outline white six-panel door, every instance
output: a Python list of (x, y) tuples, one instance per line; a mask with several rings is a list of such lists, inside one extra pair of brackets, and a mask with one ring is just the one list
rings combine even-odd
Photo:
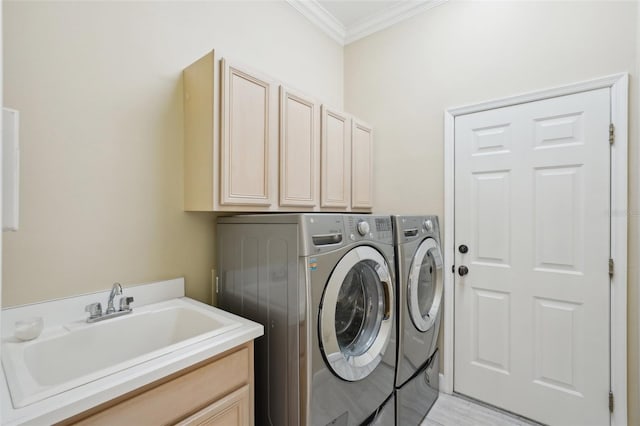
[[(608, 396), (610, 385), (609, 309), (610, 203), (610, 146), (608, 140), (610, 117), (610, 89), (591, 91), (455, 117), (455, 368), (454, 391), (550, 425), (609, 425)], [(457, 268), (464, 265), (469, 272), (462, 277)], [(459, 249), (460, 244), (469, 247), (464, 255)]]

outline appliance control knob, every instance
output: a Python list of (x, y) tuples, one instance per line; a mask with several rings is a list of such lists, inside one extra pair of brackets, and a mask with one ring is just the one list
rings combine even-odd
[(357, 225), (357, 229), (358, 233), (362, 236), (364, 236), (368, 234), (370, 230), (370, 226), (368, 222), (364, 221), (360, 221)]
[(428, 219), (426, 221), (425, 219), (423, 226), (425, 230), (429, 232), (433, 231), (434, 226), (432, 220)]

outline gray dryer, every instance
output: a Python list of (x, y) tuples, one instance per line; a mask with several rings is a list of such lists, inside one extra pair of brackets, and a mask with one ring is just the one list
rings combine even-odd
[(396, 257), (397, 292), (398, 298), (398, 354), (396, 374), (396, 424), (403, 426), (419, 425), (438, 397), (439, 358), (437, 345), (442, 307), (443, 291), (443, 259), (440, 244), (439, 224), (437, 216), (392, 216)]

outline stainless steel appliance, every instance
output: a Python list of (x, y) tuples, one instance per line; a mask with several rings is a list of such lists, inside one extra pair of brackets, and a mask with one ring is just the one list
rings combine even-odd
[(323, 425), (359, 425), (364, 422), (379, 424), (393, 424), (396, 351), (394, 253), (391, 221), (389, 216), (326, 214), (270, 214), (218, 218), (217, 239), (219, 306), (263, 324), (266, 334), (257, 340), (255, 348), (256, 394), (256, 423), (276, 426)]
[(404, 426), (419, 425), (438, 397), (438, 382), (439, 360), (437, 344), (442, 307), (443, 287), (443, 260), (440, 244), (439, 224), (437, 216), (392, 216), (395, 243), (398, 304), (398, 354), (396, 376), (396, 424)]

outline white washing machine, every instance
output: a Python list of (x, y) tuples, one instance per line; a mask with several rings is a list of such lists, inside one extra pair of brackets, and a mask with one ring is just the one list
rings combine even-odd
[(249, 215), (219, 218), (217, 228), (217, 250), (219, 278), (219, 306), (263, 324), (266, 334), (255, 342), (256, 424), (280, 426), (308, 425), (319, 426), (331, 425), (340, 426), (367, 424), (392, 425), (395, 419), (394, 387), (396, 354), (394, 252), (391, 219), (387, 216), (328, 214), (273, 214), (269, 215)]
[(437, 345), (442, 307), (443, 288), (443, 258), (440, 244), (439, 225), (437, 216), (392, 216), (395, 246), (398, 305), (398, 348), (396, 378), (396, 424), (403, 426), (419, 425), (438, 397), (439, 358)]

